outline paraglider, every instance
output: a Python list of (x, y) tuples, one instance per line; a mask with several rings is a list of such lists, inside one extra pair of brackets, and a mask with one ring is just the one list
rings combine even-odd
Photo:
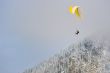
[(79, 34), (79, 30), (77, 30), (75, 34), (78, 35)]
[[(79, 6), (70, 6), (69, 8), (69, 12), (74, 15), (76, 15), (76, 17), (80, 18), (81, 17), (80, 8)], [(79, 34), (79, 30), (78, 29), (75, 33), (77, 36)]]
[(69, 8), (69, 12), (72, 14), (74, 14), (78, 17), (80, 17), (81, 16), (79, 10), (79, 6), (70, 6)]

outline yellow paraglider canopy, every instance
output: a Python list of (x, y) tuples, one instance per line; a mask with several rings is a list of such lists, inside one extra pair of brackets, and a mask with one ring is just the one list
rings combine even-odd
[(75, 7), (71, 6), (69, 8), (69, 12), (72, 14), (74, 14), (78, 17), (80, 17), (79, 6), (73, 6)]

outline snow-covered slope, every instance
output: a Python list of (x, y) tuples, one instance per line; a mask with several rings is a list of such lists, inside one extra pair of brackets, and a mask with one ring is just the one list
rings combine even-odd
[(58, 54), (57, 54), (45, 61), (35, 67), (34, 67), (30, 69), (28, 69), (22, 73), (109, 73), (110, 71), (110, 58), (109, 54), (110, 50), (109, 48), (110, 48), (109, 42), (101, 40), (96, 38), (92, 39), (93, 38), (89, 38), (87, 39), (86, 39), (76, 44), (74, 44), (70, 46), (66, 49), (62, 51)]

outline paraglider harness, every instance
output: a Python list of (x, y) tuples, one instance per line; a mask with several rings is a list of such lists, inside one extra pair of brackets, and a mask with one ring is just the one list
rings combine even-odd
[(79, 30), (77, 30), (75, 34), (78, 35), (79, 34)]

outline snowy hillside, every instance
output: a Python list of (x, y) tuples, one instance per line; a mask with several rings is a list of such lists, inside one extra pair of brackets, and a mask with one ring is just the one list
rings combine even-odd
[(46, 61), (45, 61), (37, 66), (30, 69), (28, 69), (22, 73), (109, 73), (110, 71), (110, 60), (109, 53), (110, 49), (109, 48), (110, 46), (108, 45), (103, 41), (96, 41), (87, 39), (77, 44), (74, 44), (69, 47), (66, 49), (62, 51), (58, 54), (57, 54)]

